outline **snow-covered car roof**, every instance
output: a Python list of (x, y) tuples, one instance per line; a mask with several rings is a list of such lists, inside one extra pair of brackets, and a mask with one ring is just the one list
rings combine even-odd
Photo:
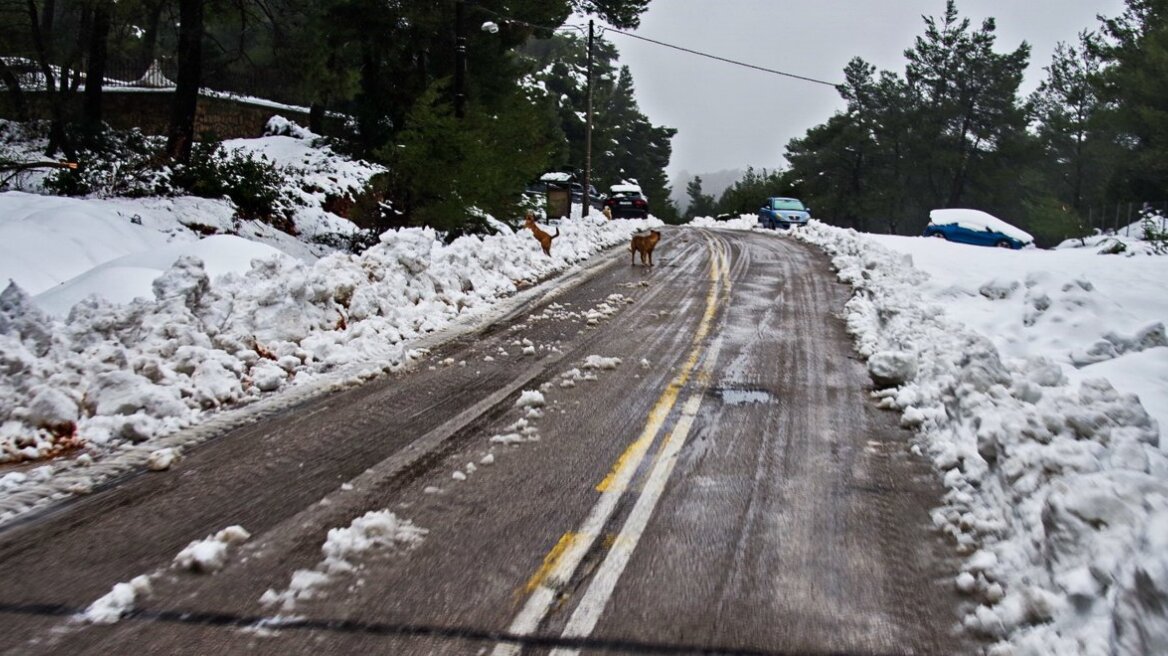
[(643, 193), (640, 186), (628, 184), (618, 184), (610, 186), (610, 193), (636, 193), (640, 194)]
[(987, 228), (1001, 233), (1025, 243), (1034, 242), (1034, 236), (994, 216), (982, 211), (973, 209), (939, 209), (930, 211), (930, 225), (944, 225), (955, 224), (961, 227), (973, 230), (983, 230)]

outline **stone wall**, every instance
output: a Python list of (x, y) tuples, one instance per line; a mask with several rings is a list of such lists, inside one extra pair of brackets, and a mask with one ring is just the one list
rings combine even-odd
[[(261, 136), (267, 120), (274, 115), (280, 115), (303, 126), (308, 126), (308, 112), (286, 107), (272, 107), (261, 101), (251, 101), (200, 95), (197, 107), (195, 133), (200, 136), (207, 134), (219, 139), (248, 138)], [(147, 90), (119, 91), (107, 88), (103, 94), (103, 113), (105, 121), (115, 129), (140, 128), (145, 134), (166, 135), (174, 95), (172, 90)], [(49, 119), (49, 103), (43, 92), (24, 92), (24, 101), (31, 119)], [(0, 93), (0, 118), (17, 119), (15, 109), (8, 93)], [(69, 116), (79, 115), (82, 98), (78, 92), (69, 107)]]

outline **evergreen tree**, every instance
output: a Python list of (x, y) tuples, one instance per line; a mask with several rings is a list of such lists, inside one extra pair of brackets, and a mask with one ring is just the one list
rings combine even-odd
[(492, 109), (471, 104), (464, 119), (455, 118), (444, 81), (426, 91), (406, 119), (406, 127), (380, 155), (389, 167), (390, 190), (395, 210), (402, 212), (402, 225), (427, 225), (457, 234), (478, 221), (472, 215), (471, 208), (499, 217), (512, 217), (518, 214), (519, 189), (548, 168), (554, 130), (554, 116), (521, 89)]
[[(637, 105), (632, 74), (626, 67), (617, 68), (618, 51), (611, 44), (598, 40), (594, 49), (593, 99), (592, 178), (599, 189), (626, 181), (636, 181), (649, 199), (652, 214), (669, 222), (678, 222), (680, 217), (670, 197), (671, 192), (665, 171), (672, 153), (671, 140), (677, 130), (652, 124)], [(558, 35), (551, 39), (530, 44), (524, 50), (534, 61), (534, 68), (546, 72), (537, 76), (537, 81), (547, 89), (548, 102), (555, 105), (567, 143), (563, 158), (557, 165), (578, 171), (583, 169), (586, 98), (583, 76), (586, 69), (586, 47), (582, 39), (574, 35)]]
[(789, 183), (806, 203), (816, 208), (816, 218), (862, 229), (877, 228), (899, 233), (915, 233), (924, 227), (929, 209), (972, 205), (1013, 215), (1022, 207), (1018, 199), (1023, 189), (1017, 168), (1032, 166), (1037, 155), (1027, 129), (1027, 109), (1016, 94), (1030, 53), (1026, 43), (1006, 54), (995, 53), (995, 23), (989, 18), (976, 30), (958, 14), (955, 2), (949, 0), (943, 17), (925, 17), (925, 31), (905, 53), (907, 61), (904, 77), (881, 71), (858, 58), (849, 63), (840, 92), (848, 108), (788, 145)]
[(758, 171), (749, 166), (742, 177), (724, 191), (719, 198), (716, 208), (716, 213), (739, 215), (757, 213), (766, 197), (786, 195), (792, 190), (780, 172), (769, 172), (765, 169)]
[(969, 18), (959, 18), (955, 0), (948, 0), (942, 20), (926, 17), (926, 31), (907, 52), (906, 81), (919, 104), (917, 118), (920, 129), (921, 180), (937, 207), (953, 207), (962, 204), (971, 185), (978, 182), (977, 175), (1000, 170), (1002, 162), (996, 157), (1005, 141), (1025, 137), (1026, 109), (1019, 103), (1017, 94), (1029, 57), (1029, 45), (1024, 43), (1012, 52), (1004, 55), (993, 52), (996, 26), (993, 18), (985, 19), (979, 30), (971, 31)]
[(1127, 0), (1127, 8), (1121, 16), (1103, 21), (1102, 39), (1095, 51), (1106, 66), (1097, 76), (1099, 97), (1107, 104), (1106, 118), (1119, 134), (1128, 151), (1114, 184), (1113, 197), (1132, 200), (1156, 200), (1168, 198), (1168, 0)]
[(708, 217), (714, 215), (715, 201), (714, 197), (703, 193), (702, 186), (702, 181), (700, 176), (696, 176), (687, 183), (686, 191), (689, 203), (685, 216), (686, 219), (691, 219), (697, 217)]
[(1091, 41), (1093, 37), (1088, 31), (1079, 35), (1080, 47), (1057, 43), (1051, 64), (1046, 68), (1047, 76), (1031, 99), (1038, 125), (1038, 132), (1049, 162), (1055, 167), (1054, 176), (1059, 182), (1057, 195), (1076, 209), (1084, 208), (1090, 161), (1088, 152), (1089, 141), (1093, 133), (1092, 123), (1097, 121), (1101, 105), (1090, 78), (1099, 74), (1099, 60), (1092, 55)]

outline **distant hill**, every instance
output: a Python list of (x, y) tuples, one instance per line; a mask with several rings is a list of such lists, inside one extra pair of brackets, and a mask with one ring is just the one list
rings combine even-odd
[(684, 213), (688, 209), (689, 201), (686, 191), (686, 187), (695, 176), (701, 178), (703, 193), (714, 196), (717, 200), (724, 191), (742, 177), (745, 171), (741, 169), (729, 169), (710, 173), (703, 173), (691, 174), (687, 171), (680, 171), (672, 182), (672, 191), (671, 198), (675, 203), (680, 213)]

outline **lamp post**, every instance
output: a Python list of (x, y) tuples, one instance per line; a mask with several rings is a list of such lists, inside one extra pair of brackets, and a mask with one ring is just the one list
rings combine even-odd
[(586, 217), (590, 215), (591, 203), (590, 193), (591, 187), (591, 149), (593, 114), (593, 92), (592, 88), (593, 66), (594, 21), (590, 19), (587, 47), (586, 88), (587, 103), (586, 112), (585, 141), (585, 160), (582, 195), (582, 216)]
[(467, 41), (464, 22), (465, 6), (464, 0), (457, 0), (456, 5), (455, 27), (456, 31), (456, 56), (454, 76), (454, 101), (456, 118), (462, 119), (465, 115), (465, 76), (467, 57)]

